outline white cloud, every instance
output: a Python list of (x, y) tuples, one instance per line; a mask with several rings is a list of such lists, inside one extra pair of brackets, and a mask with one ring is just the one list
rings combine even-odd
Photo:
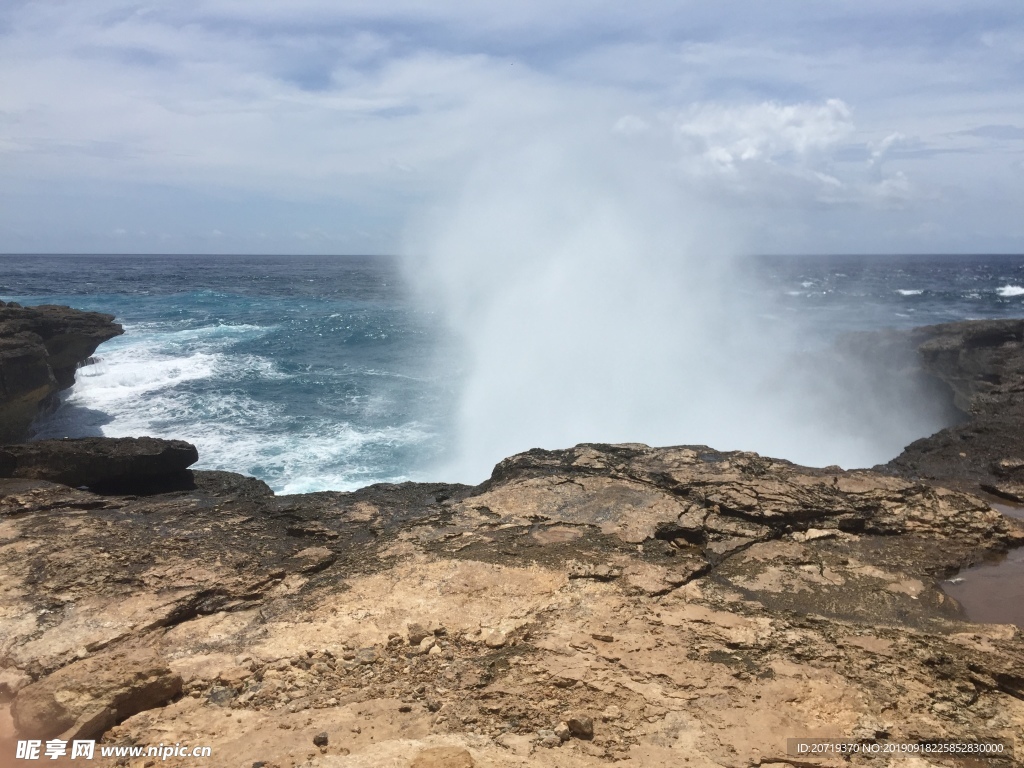
[(841, 99), (828, 99), (824, 104), (781, 104), (773, 102), (737, 106), (701, 105), (693, 107), (675, 126), (677, 137), (686, 154), (697, 155), (715, 170), (734, 172), (738, 166), (748, 163), (765, 163), (780, 166), (803, 163), (849, 137), (853, 131), (850, 109)]
[[(648, 0), (628, 6), (597, 6), (583, 1), (473, 4), (411, 0), (332, 2), (328, 0), (197, 0), (169, 5), (144, 5), (126, 0), (35, 3), (13, 1), (0, 11), (0, 166), (0, 231), (38, 238), (43, 251), (75, 240), (73, 203), (63, 211), (54, 190), (89, 190), (97, 232), (182, 229), (171, 237), (211, 230), (192, 213), (173, 225), (161, 220), (157, 198), (169, 188), (190, 212), (242, 196), (261, 199), (260, 207), (224, 216), (233, 232), (267, 233), (267, 247), (294, 242), (294, 231), (356, 231), (355, 222), (372, 219), (379, 249), (388, 250), (408, 213), (488, 158), (545, 136), (555, 144), (584, 145), (609, 132), (663, 152), (666, 165), (681, 162), (690, 178), (771, 208), (784, 204), (811, 216), (821, 205), (863, 206), (867, 216), (880, 199), (922, 199), (920, 189), (982, 189), (995, 178), (1011, 190), (998, 206), (1009, 234), (1019, 198), (1011, 186), (1024, 146), (965, 133), (983, 126), (1016, 126), (1024, 87), (1019, 78), (1020, 24), (1009, 23), (1010, 0), (973, 5), (970, 35), (960, 32), (959, 5), (950, 2), (892, 4), (839, 2), (815, 6), (783, 0), (768, 9), (731, 1), (718, 4)], [(317, 221), (291, 221), (297, 203), (320, 210)], [(883, 31), (897, 22), (909, 32), (904, 44), (893, 45)], [(139, 221), (123, 221), (117, 210), (137, 209)], [(953, 151), (971, 151), (972, 163), (959, 163)], [(949, 213), (935, 208), (930, 218), (946, 220)], [(857, 224), (849, 232), (858, 239), (867, 228)]]

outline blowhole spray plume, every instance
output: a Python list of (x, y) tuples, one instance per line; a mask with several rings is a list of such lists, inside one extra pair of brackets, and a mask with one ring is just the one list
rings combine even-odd
[(502, 458), (533, 447), (562, 448), (581, 442), (641, 442), (653, 445), (706, 444), (721, 450), (750, 450), (811, 465), (865, 466), (891, 458), (908, 442), (941, 426), (932, 409), (878, 404), (863, 388), (871, 385), (837, 361), (809, 355), (802, 329), (767, 320), (771, 310), (740, 253), (743, 227), (696, 197), (660, 158), (610, 143), (585, 150), (550, 144), (532, 146), (480, 165), (460, 189), (410, 230), (406, 273), (425, 303), (443, 315), (464, 350), (451, 465), (439, 469), (445, 479), (479, 483)]

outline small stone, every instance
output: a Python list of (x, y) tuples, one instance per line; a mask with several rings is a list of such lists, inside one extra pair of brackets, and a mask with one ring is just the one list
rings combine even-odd
[(353, 725), (350, 729), (352, 733), (359, 734), (361, 733), (361, 727), (357, 725)]
[(592, 638), (601, 642), (610, 643), (614, 641), (614, 636), (608, 634), (596, 633), (592, 633), (591, 636)]
[(480, 638), (486, 646), (490, 648), (502, 648), (507, 642), (507, 636), (504, 632), (494, 629), (485, 631)]
[(367, 665), (375, 663), (379, 660), (379, 655), (376, 649), (377, 648), (371, 647), (362, 648), (357, 652), (355, 660), (358, 664)]
[(622, 715), (621, 709), (615, 705), (610, 705), (604, 709), (601, 714), (601, 719), (606, 722), (611, 721), (618, 720)]
[(328, 733), (326, 731), (316, 734), (313, 738), (313, 742), (315, 746), (320, 747), (326, 747), (328, 744)]
[(559, 722), (553, 730), (554, 734), (562, 741), (568, 741), (571, 736), (570, 730), (566, 722)]
[(539, 744), (546, 748), (553, 748), (562, 744), (562, 740), (557, 736), (553, 730), (543, 729), (538, 730)]
[(444, 652), (441, 647), (437, 645), (434, 645), (429, 649), (428, 654), (430, 656), (436, 656), (440, 655)]
[(594, 733), (593, 722), (592, 718), (585, 716), (577, 716), (571, 718), (567, 721), (567, 725), (572, 735), (577, 738), (588, 740), (593, 738)]
[(428, 629), (418, 622), (414, 622), (407, 625), (407, 635), (409, 644), (417, 646), (426, 638), (433, 635), (433, 632)]
[(407, 713), (412, 711), (412, 706), (408, 704), (403, 704), (399, 706), (398, 711), (403, 713)]
[(246, 665), (240, 665), (221, 672), (218, 677), (221, 682), (230, 687), (238, 687), (247, 679), (252, 676), (252, 672)]
[(436, 645), (436, 640), (431, 634), (430, 636), (424, 637), (417, 646), (417, 654), (428, 654)]

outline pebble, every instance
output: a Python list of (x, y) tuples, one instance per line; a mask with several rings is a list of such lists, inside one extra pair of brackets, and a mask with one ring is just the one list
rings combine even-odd
[(618, 720), (622, 715), (621, 709), (615, 705), (610, 705), (604, 709), (601, 714), (601, 719), (606, 722), (611, 721)]
[(320, 747), (326, 747), (328, 744), (328, 733), (326, 731), (316, 734), (313, 738), (313, 742), (315, 746)]
[(568, 728), (572, 735), (577, 738), (589, 740), (593, 738), (594, 733), (593, 720), (587, 716), (578, 716), (568, 719), (567, 724)]
[(506, 645), (507, 641), (507, 636), (503, 631), (492, 629), (483, 633), (482, 638), (484, 644), (490, 648), (500, 648)]
[(538, 730), (539, 744), (544, 747), (551, 748), (561, 745), (562, 741), (555, 733), (553, 730), (544, 729)]
[(432, 632), (419, 623), (415, 622), (408, 625), (407, 630), (408, 641), (410, 645), (418, 645), (426, 638), (433, 635), (433, 632)]

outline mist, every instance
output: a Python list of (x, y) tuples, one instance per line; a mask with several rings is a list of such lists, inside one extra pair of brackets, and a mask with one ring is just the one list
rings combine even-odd
[(424, 306), (442, 315), (460, 350), (451, 452), (437, 474), (447, 480), (480, 483), (500, 459), (534, 447), (557, 449), (583, 442), (638, 442), (653, 445), (704, 444), (720, 450), (748, 450), (812, 466), (865, 467), (891, 459), (908, 443), (946, 425), (944, 405), (907, 384), (885, 390), (862, 362), (845, 359), (835, 348), (822, 346), (814, 329), (779, 319), (742, 255), (756, 249), (756, 234), (738, 213), (715, 205), (660, 155), (633, 143), (613, 139), (598, 143), (533, 142), (480, 163), (410, 228), (405, 249), (406, 274)]

